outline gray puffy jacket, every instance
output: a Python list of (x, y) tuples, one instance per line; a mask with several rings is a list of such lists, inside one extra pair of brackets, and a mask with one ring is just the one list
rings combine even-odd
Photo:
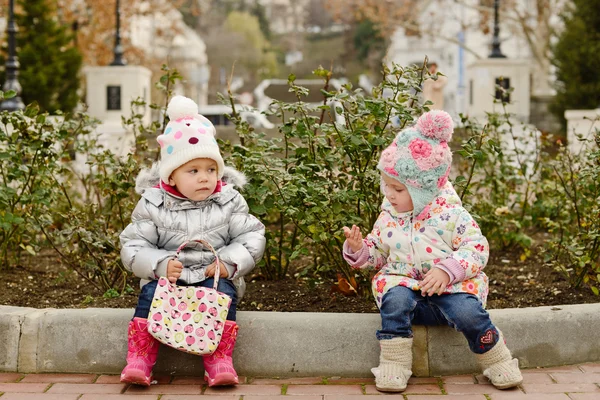
[[(265, 227), (258, 219), (248, 213), (249, 209), (245, 199), (233, 186), (242, 187), (245, 183), (245, 176), (231, 167), (225, 167), (223, 179), (224, 184), (220, 192), (213, 194), (203, 201), (193, 201), (170, 194), (157, 186), (159, 181), (158, 163), (150, 169), (142, 171), (136, 181), (136, 190), (142, 197), (132, 213), (131, 222), (120, 235), (122, 261), (126, 268), (142, 279), (141, 286), (166, 274), (168, 260), (175, 258), (177, 248), (186, 241), (197, 239), (204, 239), (212, 245), (229, 272), (229, 279), (234, 281), (239, 297), (243, 295), (245, 285), (243, 277), (251, 271), (262, 257), (265, 246)], [(180, 280), (190, 284), (205, 280), (205, 268), (215, 260), (213, 253), (199, 245), (184, 248), (178, 256), (184, 267)]]

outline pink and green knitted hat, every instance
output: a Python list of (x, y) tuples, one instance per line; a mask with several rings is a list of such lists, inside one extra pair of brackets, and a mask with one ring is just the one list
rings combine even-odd
[(422, 115), (417, 121), (415, 126), (402, 130), (396, 137), (390, 146), (383, 151), (377, 168), (390, 177), (405, 185), (410, 194), (414, 207), (413, 214), (418, 219), (422, 219), (428, 212), (430, 203), (435, 199), (448, 180), (452, 159), (452, 152), (448, 145), (453, 133), (453, 122), (449, 114), (440, 110), (432, 110)]
[(216, 161), (218, 178), (222, 178), (224, 171), (224, 163), (215, 136), (216, 131), (214, 125), (205, 117), (198, 113), (198, 106), (192, 99), (179, 95), (173, 97), (166, 108), (170, 121), (166, 126), (163, 134), (156, 138), (161, 148), (161, 159), (159, 167), (160, 178), (164, 182), (168, 182), (171, 173), (182, 165), (196, 158), (208, 158)]

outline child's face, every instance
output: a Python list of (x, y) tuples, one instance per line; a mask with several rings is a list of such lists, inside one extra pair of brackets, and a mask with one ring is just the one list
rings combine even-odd
[(397, 212), (407, 212), (413, 210), (414, 206), (410, 195), (406, 187), (406, 186), (384, 174), (382, 174), (382, 178), (385, 184), (384, 189), (385, 196), (392, 205)]
[(213, 193), (217, 185), (218, 178), (217, 175), (217, 164), (214, 160), (205, 158), (197, 158), (186, 163), (174, 170), (169, 179), (169, 185), (174, 186), (182, 194), (189, 199), (195, 201), (200, 201), (205, 199)]

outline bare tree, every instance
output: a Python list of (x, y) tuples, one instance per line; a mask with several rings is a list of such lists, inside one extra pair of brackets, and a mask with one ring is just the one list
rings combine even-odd
[[(461, 29), (465, 31), (479, 31), (485, 34), (490, 34), (493, 11), (493, 0), (427, 0), (423, 1), (403, 0), (329, 0), (328, 5), (336, 20), (343, 21), (368, 19), (380, 26), (381, 33), (388, 39), (397, 28), (403, 28), (406, 35), (427, 36), (440, 39), (463, 47), (468, 52), (478, 58), (487, 57), (487, 54), (481, 54), (457, 40), (455, 36), (444, 29), (444, 20), (452, 19), (459, 22)], [(550, 50), (557, 15), (563, 10), (568, 0), (502, 0), (501, 5), (501, 19), (502, 31), (521, 39), (527, 46), (535, 65), (534, 84), (535, 93), (550, 94), (550, 79), (551, 75)], [(479, 18), (464, 18), (459, 8), (476, 13)]]
[[(70, 24), (76, 32), (76, 38), (78, 46), (83, 55), (85, 65), (108, 65), (112, 61), (113, 55), (116, 18), (115, 12), (116, 0), (58, 0), (61, 21), (66, 24)], [(131, 26), (132, 18), (158, 13), (166, 13), (180, 6), (185, 0), (175, 0), (168, 2), (157, 0), (127, 0), (126, 4), (122, 0), (120, 10), (121, 16), (120, 20), (122, 33), (122, 42), (128, 63), (147, 65), (154, 63), (146, 49), (139, 49), (132, 45), (131, 38), (128, 33)], [(159, 28), (156, 33), (158, 36), (171, 35), (175, 29), (174, 25), (167, 25)]]

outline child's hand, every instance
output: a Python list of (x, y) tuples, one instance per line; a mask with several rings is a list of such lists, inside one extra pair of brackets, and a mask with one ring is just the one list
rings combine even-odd
[[(212, 277), (215, 275), (216, 267), (216, 262), (214, 262), (208, 266), (207, 267), (205, 272), (205, 276), (208, 277)], [(218, 275), (222, 278), (226, 278), (230, 275), (222, 262), (220, 262), (219, 264), (220, 270), (220, 274)]]
[(355, 253), (361, 250), (363, 246), (363, 239), (362, 234), (359, 227), (353, 225), (351, 229), (345, 226), (343, 228), (346, 239), (351, 249)]
[(171, 259), (168, 263), (167, 268), (167, 277), (171, 283), (176, 283), (176, 282), (179, 278), (181, 275), (183, 269), (183, 265), (182, 264), (179, 260), (175, 259)]
[(425, 295), (431, 296), (435, 294), (441, 295), (444, 291), (447, 286), (450, 282), (450, 278), (448, 274), (443, 270), (439, 268), (434, 267), (426, 273), (424, 278), (421, 282), (421, 293), (424, 297)]

